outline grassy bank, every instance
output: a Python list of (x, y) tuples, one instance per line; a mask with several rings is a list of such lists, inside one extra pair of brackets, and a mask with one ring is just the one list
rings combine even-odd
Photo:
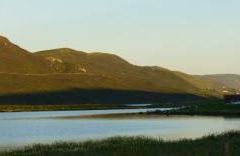
[[(92, 110), (109, 109), (117, 109), (130, 108), (124, 105), (108, 104), (82, 104), (80, 105), (0, 105), (0, 112), (24, 112), (41, 111), (59, 111), (76, 110)], [(130, 107), (132, 108), (134, 107)]]
[[(191, 105), (189, 106), (195, 105), (195, 102), (188, 102), (168, 103), (152, 103), (152, 105), (146, 106), (135, 106), (125, 105), (124, 102), (120, 104), (100, 104), (102, 103), (97, 104), (91, 103), (93, 104), (0, 104), (0, 112), (22, 112), (41, 111), (58, 111), (77, 110), (92, 110), (111, 109), (128, 109), (147, 108), (167, 108), (178, 107), (182, 106)], [(213, 103), (218, 102), (217, 100), (211, 100), (213, 101), (207, 100), (203, 100), (199, 102), (209, 104), (209, 101)], [(143, 103), (138, 103), (141, 104)]]
[(132, 109), (151, 108), (164, 108), (173, 107), (177, 107), (180, 105), (174, 105), (158, 104), (154, 104), (147, 106), (133, 106), (122, 104), (70, 104), (52, 105), (41, 105), (25, 104), (27, 105), (21, 104), (12, 104), (8, 105), (0, 104), (0, 112), (23, 112), (42, 111), (59, 111), (78, 110), (95, 110), (114, 109)]
[(214, 136), (214, 135), (195, 140), (184, 140), (168, 142), (160, 140), (143, 137), (117, 137), (99, 141), (89, 141), (81, 143), (58, 143), (50, 145), (35, 145), (31, 147), (26, 147), (25, 149), (13, 151), (5, 153), (1, 153), (0, 156), (81, 156), (144, 156), (157, 156), (155, 155), (164, 156), (238, 156), (240, 152), (240, 132), (230, 132), (222, 135)]

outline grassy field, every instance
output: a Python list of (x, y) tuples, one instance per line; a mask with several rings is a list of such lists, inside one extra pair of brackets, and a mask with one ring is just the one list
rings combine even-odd
[(168, 141), (164, 141), (160, 139), (155, 139), (143, 137), (117, 137), (99, 141), (89, 141), (81, 143), (57, 143), (50, 145), (35, 145), (21, 150), (11, 151), (3, 153), (0, 153), (0, 156), (239, 156), (240, 150), (240, 132), (229, 132), (229, 133), (218, 135), (217, 136), (213, 135), (201, 138), (202, 139), (192, 140)]

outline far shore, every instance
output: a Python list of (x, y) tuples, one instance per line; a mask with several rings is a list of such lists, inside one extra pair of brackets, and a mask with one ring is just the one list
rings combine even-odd
[(151, 118), (168, 117), (193, 116), (209, 116), (230, 117), (240, 117), (240, 105), (232, 105), (218, 104), (214, 104), (208, 105), (210, 104), (207, 104), (203, 105), (187, 106), (180, 109), (176, 109), (164, 111), (156, 109), (156, 111), (152, 111), (133, 113), (129, 113), (109, 114), (104, 114), (88, 115), (80, 116), (58, 117), (56, 118), (67, 119), (93, 119), (97, 118), (106, 119), (112, 119), (116, 118), (119, 119), (140, 118)]
[(170, 104), (172, 105), (166, 104), (78, 104), (58, 105), (43, 105), (45, 104), (40, 105), (26, 104), (25, 105), (21, 104), (16, 104), (8, 105), (0, 104), (0, 112), (30, 112), (49, 111), (69, 111), (88, 110), (100, 110), (119, 109), (133, 109), (152, 108), (170, 108), (179, 107), (183, 105), (178, 105)]
[(218, 117), (235, 118), (239, 118), (240, 116), (239, 114), (220, 114), (222, 113), (216, 114), (206, 114), (202, 113), (196, 114), (190, 113), (192, 114), (176, 113), (167, 113), (161, 112), (155, 111), (157, 112), (150, 112), (132, 113), (128, 113), (110, 114), (105, 114), (89, 115), (73, 116), (55, 117), (47, 117), (53, 119), (53, 118), (58, 119), (135, 119), (150, 118), (154, 119), (161, 118), (176, 117), (176, 118), (196, 116), (203, 117), (201, 116)]
[[(50, 111), (67, 111), (90, 110), (100, 110), (123, 109), (143, 109), (143, 108), (147, 109), (156, 108), (156, 111), (141, 112), (135, 113), (110, 114), (92, 115), (69, 117), (64, 117), (65, 119), (96, 118), (140, 118), (147, 117), (152, 118), (162, 116), (160, 117), (169, 116), (212, 116), (235, 117), (240, 117), (240, 105), (229, 105), (219, 102), (214, 103), (198, 104), (185, 105), (187, 106), (181, 105), (172, 105), (160, 104), (146, 105), (140, 106), (142, 105), (133, 106), (126, 104), (118, 105), (120, 104), (97, 104), (65, 105), (0, 105), (0, 112), (27, 112)], [(178, 107), (182, 107), (181, 109), (165, 110), (167, 111), (158, 110), (158, 108), (176, 108)]]
[(146, 108), (146, 107), (142, 106), (144, 107), (139, 106), (133, 107), (125, 105), (107, 104), (84, 104), (78, 105), (80, 104), (66, 105), (30, 105), (26, 104), (28, 105), (0, 105), (0, 112), (31, 112), (50, 111), (69, 111), (88, 110), (98, 110), (117, 109), (129, 109)]

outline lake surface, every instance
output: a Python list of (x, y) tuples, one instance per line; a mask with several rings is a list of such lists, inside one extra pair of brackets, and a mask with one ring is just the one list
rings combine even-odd
[(173, 140), (175, 139), (188, 138), (197, 138), (209, 134), (225, 132), (232, 130), (240, 130), (240, 118), (207, 117), (199, 116), (173, 116), (167, 117), (161, 116), (154, 118), (106, 119), (93, 119), (61, 118), (63, 117), (87, 115), (100, 114), (125, 113), (143, 112), (155, 110), (156, 109), (125, 109), (123, 110), (100, 110), (78, 111), (64, 111), (42, 112), (28, 112), (0, 113), (0, 149), (4, 149), (9, 148), (23, 146), (35, 143), (52, 143), (58, 141), (82, 141), (90, 139), (100, 139), (115, 136), (136, 136), (141, 135)]

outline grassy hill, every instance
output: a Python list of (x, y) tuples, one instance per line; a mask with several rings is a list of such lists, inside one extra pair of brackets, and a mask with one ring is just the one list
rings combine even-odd
[(232, 74), (218, 74), (214, 75), (207, 75), (203, 76), (204, 78), (222, 85), (223, 86), (232, 88), (240, 90), (240, 75)]
[(11, 73), (40, 73), (47, 72), (45, 60), (42, 59), (33, 55), (29, 52), (10, 42), (7, 38), (0, 36), (0, 72)]
[(133, 65), (129, 63), (123, 59), (115, 55), (103, 53), (86, 53), (73, 50), (69, 49), (56, 49), (54, 50), (45, 51), (36, 53), (34, 54), (40, 56), (43, 58), (54, 58), (60, 60), (57, 62), (53, 62), (51, 67), (55, 67), (56, 71), (64, 73), (81, 73), (87, 75), (91, 74), (93, 76), (109, 76), (123, 82), (123, 84), (127, 84), (127, 86), (131, 86), (139, 82), (139, 85), (136, 89), (139, 87), (142, 88), (148, 88), (151, 90), (159, 90), (164, 91), (173, 90), (171, 91), (177, 90), (181, 91), (185, 89), (193, 90), (192, 89), (196, 88), (170, 71), (165, 69), (152, 67), (142, 67)]
[[(49, 50), (31, 53), (17, 46), (4, 37), (0, 37), (0, 74), (1, 78), (0, 83), (0, 104), (1, 102), (1, 98), (6, 100), (6, 97), (13, 98), (11, 95), (26, 95), (37, 94), (41, 95), (46, 92), (57, 93), (61, 92), (65, 94), (58, 94), (58, 96), (65, 96), (67, 91), (78, 90), (78, 94), (75, 98), (82, 97), (83, 90), (93, 90), (94, 95), (96, 94), (95, 90), (98, 90), (97, 94), (104, 90), (117, 91), (134, 91), (136, 94), (143, 95), (138, 92), (158, 93), (160, 95), (175, 94), (188, 94), (193, 96), (217, 96), (218, 92), (215, 90), (212, 82), (201, 78), (183, 73), (171, 71), (170, 70), (158, 67), (141, 66), (133, 65), (120, 57), (112, 54), (102, 53), (87, 53), (67, 48)], [(124, 96), (133, 96), (132, 92)], [(150, 97), (154, 97), (151, 102), (157, 97), (155, 95)], [(139, 97), (140, 96), (135, 96), (137, 102)], [(117, 100), (121, 96), (117, 94)], [(81, 103), (81, 99), (76, 102)]]

